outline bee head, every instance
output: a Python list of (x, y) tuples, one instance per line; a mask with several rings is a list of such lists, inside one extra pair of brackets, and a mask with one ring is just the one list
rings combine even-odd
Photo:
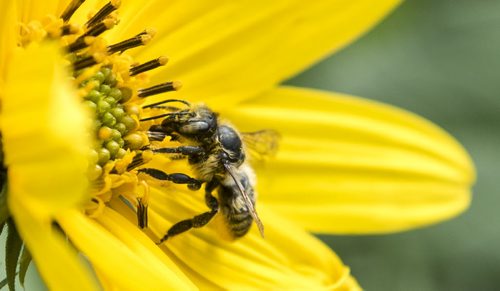
[[(180, 133), (189, 137), (196, 138), (203, 138), (213, 136), (217, 128), (217, 117), (215, 113), (205, 106), (198, 106), (190, 110), (188, 114), (179, 119), (174, 125), (178, 128), (175, 129)], [(173, 123), (164, 122), (167, 124), (171, 124)]]

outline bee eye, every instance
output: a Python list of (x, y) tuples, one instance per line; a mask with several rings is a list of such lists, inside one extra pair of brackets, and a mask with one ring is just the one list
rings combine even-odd
[(223, 151), (222, 151), (219, 156), (219, 157), (222, 161), (226, 161), (230, 162), (231, 160), (231, 159), (228, 153), (227, 153)]

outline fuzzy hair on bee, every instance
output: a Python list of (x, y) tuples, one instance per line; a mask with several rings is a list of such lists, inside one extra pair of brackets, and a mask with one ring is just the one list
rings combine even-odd
[[(265, 130), (249, 133), (240, 133), (232, 124), (222, 121), (220, 117), (207, 106), (202, 104), (192, 105), (184, 100), (171, 99), (145, 106), (145, 108), (164, 108), (172, 112), (144, 119), (148, 120), (162, 118), (161, 123), (150, 127), (148, 134), (151, 141), (161, 141), (167, 137), (180, 142), (182, 146), (167, 148), (153, 148), (152, 152), (160, 154), (179, 154), (185, 156), (192, 168), (194, 178), (182, 173), (166, 173), (154, 168), (142, 168), (138, 170), (157, 179), (170, 181), (179, 184), (187, 184), (190, 189), (195, 190), (204, 185), (205, 195), (205, 202), (208, 207), (209, 211), (181, 221), (173, 225), (159, 241), (161, 243), (174, 236), (194, 228), (198, 228), (204, 226), (218, 213), (219, 220), (223, 222), (224, 238), (235, 239), (244, 236), (255, 222), (262, 236), (264, 236), (264, 228), (255, 208), (257, 196), (255, 189), (256, 181), (254, 171), (247, 161), (247, 152), (244, 140), (253, 147), (252, 153), (262, 157), (273, 155), (277, 149), (279, 134), (272, 130)], [(163, 105), (172, 102), (182, 103), (185, 109)]]

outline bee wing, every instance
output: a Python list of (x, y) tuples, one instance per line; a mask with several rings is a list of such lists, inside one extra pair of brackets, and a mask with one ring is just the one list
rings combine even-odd
[(278, 150), (279, 145), (279, 141), (281, 137), (277, 131), (269, 129), (252, 132), (245, 132), (241, 133), (243, 141), (246, 147), (247, 152), (251, 155), (251, 160), (263, 161), (270, 157), (275, 156)]
[(258, 227), (260, 233), (263, 238), (264, 236), (264, 227), (262, 222), (258, 216), (258, 215), (255, 209), (254, 205), (247, 194), (246, 193), (244, 188), (236, 177), (236, 173), (235, 175), (236, 169), (232, 166), (227, 164), (223, 164), (226, 170), (232, 178), (244, 198), (246, 206), (248, 207), (251, 215)]

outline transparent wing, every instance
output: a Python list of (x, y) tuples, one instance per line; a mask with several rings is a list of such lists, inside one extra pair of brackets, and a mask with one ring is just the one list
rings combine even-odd
[(265, 160), (276, 155), (281, 137), (277, 131), (269, 129), (252, 132), (242, 132), (242, 138), (244, 143), (246, 147), (246, 151), (250, 154), (250, 160), (255, 160), (260, 161)]
[(247, 206), (252, 217), (257, 226), (261, 236), (264, 237), (264, 227), (255, 209), (254, 205), (249, 197), (246, 192), (245, 189), (240, 182), (238, 178), (237, 171), (234, 167), (228, 164), (223, 164), (226, 170), (232, 178), (235, 183), (237, 186), (245, 201), (246, 206)]

